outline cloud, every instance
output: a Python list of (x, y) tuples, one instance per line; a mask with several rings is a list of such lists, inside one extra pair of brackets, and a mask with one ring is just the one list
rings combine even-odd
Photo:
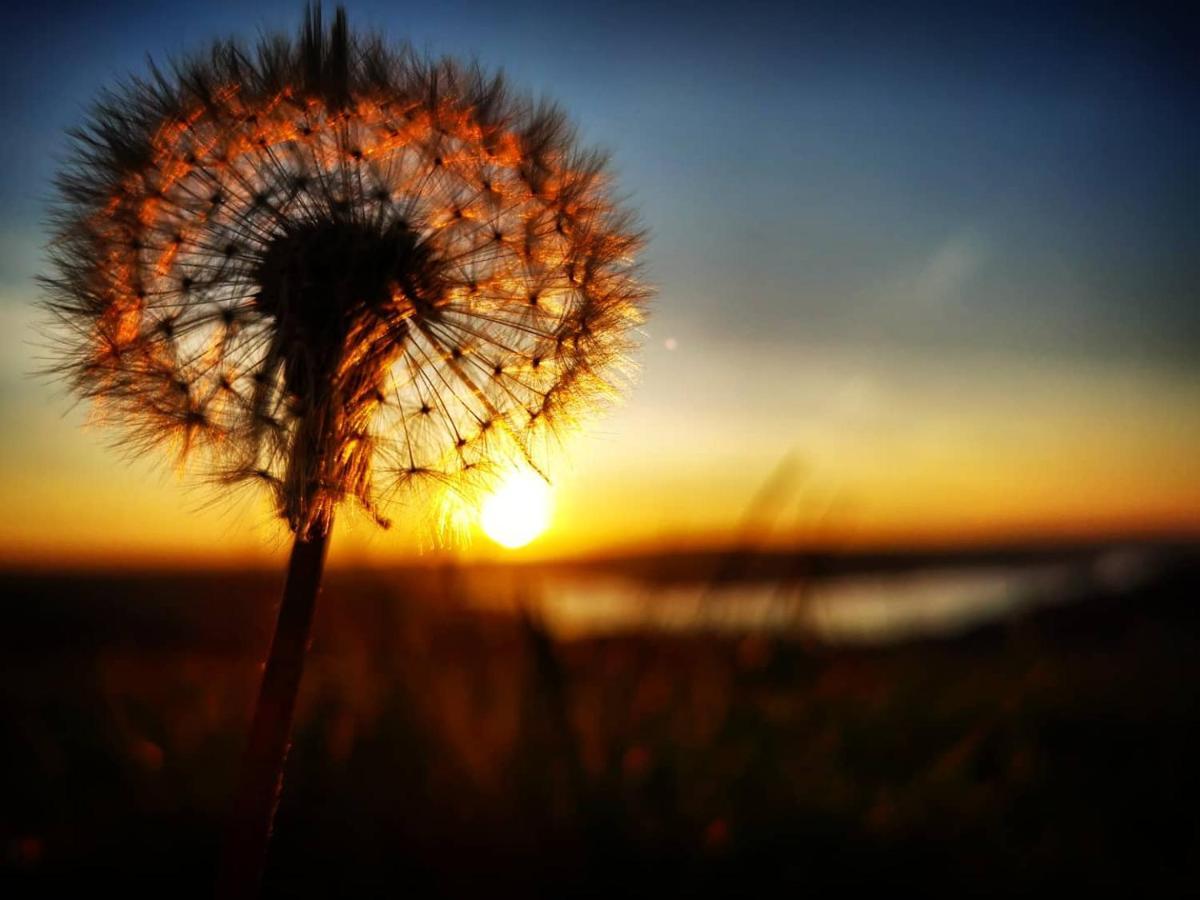
[(952, 306), (960, 306), (966, 303), (971, 283), (988, 258), (988, 250), (983, 240), (973, 233), (955, 234), (945, 240), (915, 266), (909, 265), (887, 282), (879, 292), (880, 300), (903, 313), (913, 313), (943, 311)]

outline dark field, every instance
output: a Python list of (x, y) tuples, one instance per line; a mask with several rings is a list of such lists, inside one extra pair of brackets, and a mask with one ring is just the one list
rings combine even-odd
[[(1200, 876), (1200, 570), (1195, 553), (1176, 550), (1139, 587), (984, 625), (952, 639), (841, 649), (769, 634), (628, 634), (556, 640), (533, 614), (479, 611), (463, 594), (487, 590), (489, 577), (450, 570), (332, 574), (322, 599), (266, 882), (268, 896), (740, 895), (755, 887), (801, 893), (853, 887), (1004, 894), (1035, 889), (1112, 889), (1156, 895), (1186, 893)], [(204, 896), (210, 891), (220, 829), (267, 644), (279, 578), (263, 575), (82, 576), (0, 575), (3, 623), (0, 627), (0, 894), (9, 898), (117, 888), (123, 896)]]

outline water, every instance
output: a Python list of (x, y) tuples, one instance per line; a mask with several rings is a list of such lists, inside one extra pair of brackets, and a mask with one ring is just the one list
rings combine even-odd
[(1073, 602), (1088, 596), (1129, 589), (1148, 576), (1154, 565), (1148, 553), (1135, 550), (1111, 551), (1082, 560), (1016, 565), (965, 566), (775, 582), (737, 582), (726, 585), (686, 582), (668, 584), (627, 576), (587, 573), (545, 575), (540, 585), (539, 612), (551, 632), (563, 639), (636, 631), (754, 633), (815, 639), (832, 644), (876, 644), (956, 634), (988, 622), (1013, 617), (1038, 607)]

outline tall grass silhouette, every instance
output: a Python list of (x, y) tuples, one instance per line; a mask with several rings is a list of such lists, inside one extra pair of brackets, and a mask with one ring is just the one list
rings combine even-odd
[(219, 485), (253, 484), (268, 491), (294, 538), (283, 600), (254, 718), (221, 875), (223, 894), (246, 895), (256, 891), (276, 804), (295, 702), (335, 511), (350, 503), (386, 526), (395, 504), (415, 516), (449, 496), (468, 499), (513, 464), (537, 468), (547, 442), (624, 381), (622, 363), (648, 295), (634, 261), (644, 239), (631, 214), (613, 199), (602, 153), (581, 147), (558, 107), (513, 95), (501, 77), (448, 59), (430, 60), (375, 36), (352, 35), (342, 8), (329, 25), (310, 7), (298, 38), (270, 34), (251, 51), (231, 41), (101, 93), (59, 176), (46, 288), (60, 375), (139, 453), (163, 448)]

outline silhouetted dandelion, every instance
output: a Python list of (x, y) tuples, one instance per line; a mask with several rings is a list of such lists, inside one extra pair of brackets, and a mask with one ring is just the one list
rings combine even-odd
[(309, 12), (298, 40), (269, 36), (251, 53), (230, 42), (101, 96), (60, 177), (48, 286), (65, 377), (140, 450), (162, 445), (224, 484), (251, 482), (267, 489), (296, 538), (281, 613), (250, 740), (245, 787), (239, 801), (234, 878), (246, 878), (247, 857), (259, 866), (262, 848), (246, 836), (268, 829), (334, 509), (351, 500), (384, 524), (389, 500), (422, 487), (465, 492), (516, 460), (536, 466), (541, 442), (610, 389), (647, 294), (633, 263), (642, 235), (610, 193), (602, 154), (580, 148), (558, 108), (512, 96), (501, 78), (450, 60), (431, 60), (349, 32), (342, 9), (327, 29), (318, 9)]

